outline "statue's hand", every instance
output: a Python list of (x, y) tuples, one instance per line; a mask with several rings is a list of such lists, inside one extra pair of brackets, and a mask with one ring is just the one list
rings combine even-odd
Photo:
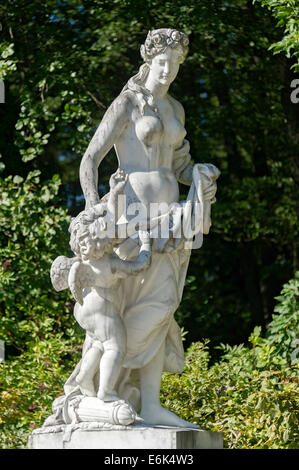
[(138, 235), (139, 233), (139, 238), (141, 242), (141, 246), (140, 251), (138, 258), (138, 262), (140, 263), (141, 267), (140, 271), (146, 269), (150, 266), (151, 262), (152, 251), (150, 233), (147, 231), (139, 230)]
[(109, 182), (110, 188), (110, 190), (116, 193), (118, 193), (122, 192), (127, 183), (128, 179), (128, 175), (125, 174), (123, 170), (118, 169), (110, 178)]
[(138, 235), (139, 233), (139, 238), (140, 240), (142, 245), (150, 245), (150, 241), (151, 241), (149, 232), (147, 231), (139, 230)]

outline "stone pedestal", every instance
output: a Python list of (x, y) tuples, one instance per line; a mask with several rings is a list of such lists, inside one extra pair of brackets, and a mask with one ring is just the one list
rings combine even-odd
[(180, 428), (173, 428), (161, 426), (151, 427), (139, 424), (130, 426), (112, 426), (99, 423), (79, 423), (77, 424), (68, 426), (64, 425), (38, 429), (34, 430), (29, 439), (29, 448), (32, 449), (219, 449), (223, 448), (223, 443), (222, 434), (209, 431)]

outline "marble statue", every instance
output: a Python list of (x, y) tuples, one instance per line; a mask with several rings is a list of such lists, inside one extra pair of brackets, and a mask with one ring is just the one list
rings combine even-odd
[[(85, 209), (70, 223), (70, 246), (75, 255), (72, 259), (60, 255), (54, 262), (51, 269), (52, 284), (56, 290), (70, 288), (76, 302), (74, 309), (75, 318), (86, 333), (81, 359), (64, 386), (65, 395), (56, 399), (53, 404), (53, 412), (43, 426), (69, 425), (81, 422), (109, 423), (118, 426), (129, 426), (139, 422), (154, 426), (159, 425), (192, 428), (197, 426), (182, 419), (160, 405), (160, 384), (163, 371), (181, 373), (185, 363), (180, 329), (173, 316), (180, 303), (192, 248), (200, 248), (203, 234), (208, 234), (211, 223), (211, 204), (215, 202), (216, 182), (220, 172), (212, 163), (191, 165), (190, 146), (186, 138), (184, 108), (167, 92), (188, 52), (188, 36), (174, 29), (157, 29), (149, 32), (140, 52), (144, 62), (136, 75), (131, 78), (106, 112), (83, 157), (80, 168), (80, 180), (86, 203)], [(117, 154), (119, 169), (110, 179), (110, 192), (100, 200), (98, 192), (98, 167), (113, 145)], [(179, 182), (191, 186), (186, 201), (179, 201)]]

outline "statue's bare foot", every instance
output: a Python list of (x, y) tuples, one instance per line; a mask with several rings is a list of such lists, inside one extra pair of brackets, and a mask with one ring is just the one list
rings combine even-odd
[(145, 424), (171, 426), (198, 429), (198, 426), (192, 423), (190, 423), (180, 418), (176, 415), (168, 410), (164, 408), (160, 405), (151, 405), (142, 410), (141, 411), (140, 416), (144, 421)]
[(117, 392), (112, 391), (112, 393), (108, 393), (103, 391), (104, 390), (99, 389), (97, 396), (100, 399), (105, 402), (110, 402), (119, 401), (122, 399), (115, 393)]
[(96, 397), (96, 393), (92, 378), (91, 380), (86, 378), (80, 377), (80, 374), (79, 374), (76, 379), (77, 384), (80, 386), (81, 393), (85, 396), (94, 397)]

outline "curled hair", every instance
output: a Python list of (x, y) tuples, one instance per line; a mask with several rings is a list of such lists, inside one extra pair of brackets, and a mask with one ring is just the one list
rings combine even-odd
[(140, 51), (142, 58), (146, 63), (158, 54), (162, 53), (169, 47), (173, 49), (179, 49), (181, 53), (181, 58), (182, 62), (183, 62), (188, 52), (188, 48), (189, 40), (187, 35), (174, 29), (167, 29), (163, 28), (157, 30), (149, 31), (144, 45), (141, 46)]
[(139, 69), (138, 73), (129, 79), (129, 80), (123, 89), (122, 92), (129, 90), (133, 92), (138, 99), (138, 103), (141, 114), (143, 116), (146, 104), (155, 112), (157, 113), (157, 110), (154, 104), (153, 96), (150, 91), (145, 88), (144, 84), (147, 77), (150, 69), (148, 63), (143, 63)]
[[(87, 260), (93, 258), (100, 258), (108, 250), (108, 245), (103, 243), (103, 236), (100, 235), (107, 229), (107, 222), (105, 219), (107, 212), (107, 204), (100, 204), (90, 209), (82, 212), (74, 219), (72, 221), (69, 228), (69, 232), (71, 233), (70, 242), (70, 246), (72, 250), (76, 255), (84, 260)], [(109, 250), (111, 245), (109, 244)]]
[(147, 104), (157, 115), (159, 117), (158, 111), (154, 104), (154, 100), (152, 95), (149, 90), (146, 89), (144, 85), (150, 69), (149, 64), (153, 57), (164, 52), (169, 47), (173, 49), (178, 49), (180, 52), (182, 62), (183, 62), (188, 52), (189, 39), (185, 34), (174, 29), (168, 29), (164, 28), (164, 29), (149, 31), (144, 45), (141, 45), (140, 52), (144, 62), (139, 69), (138, 73), (129, 79), (122, 91), (131, 90), (138, 98), (139, 109), (143, 116), (145, 107)]

